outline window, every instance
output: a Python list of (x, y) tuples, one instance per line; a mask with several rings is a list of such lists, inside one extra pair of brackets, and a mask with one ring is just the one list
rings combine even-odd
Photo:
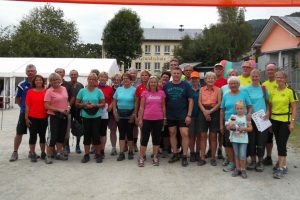
[(145, 54), (151, 54), (151, 46), (149, 45), (145, 45)]
[(141, 64), (142, 63), (139, 62), (135, 63), (136, 70), (141, 71)]
[(150, 70), (151, 64), (150, 62), (146, 62), (145, 65), (145, 70)]
[(155, 54), (159, 55), (160, 53), (160, 45), (155, 45)]
[(170, 45), (165, 45), (164, 48), (164, 54), (166, 55), (170, 55)]
[(155, 63), (155, 71), (160, 71), (160, 63)]

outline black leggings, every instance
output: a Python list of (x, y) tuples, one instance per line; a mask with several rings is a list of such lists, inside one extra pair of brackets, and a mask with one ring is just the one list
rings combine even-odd
[(45, 137), (48, 124), (48, 122), (47, 118), (35, 118), (29, 117), (29, 119), (31, 122), (31, 124), (29, 128), (30, 135), (29, 140), (29, 144), (31, 145), (35, 145), (37, 140), (37, 134), (39, 134), (40, 144), (45, 144), (46, 142), (46, 137)]
[(282, 121), (271, 120), (272, 124), (272, 127), (274, 134), (277, 146), (278, 156), (287, 156), (287, 143), (290, 133), (289, 126), (289, 122), (280, 122)]
[(154, 146), (158, 146), (160, 143), (161, 130), (163, 126), (163, 120), (143, 120), (141, 143), (141, 146), (147, 146), (149, 139), (151, 133), (152, 138), (152, 142)]
[(101, 119), (101, 122), (100, 135), (102, 137), (107, 135), (107, 130), (109, 119)]
[(126, 137), (127, 139), (127, 141), (133, 141), (133, 133), (134, 123), (128, 123), (129, 119), (119, 119), (119, 121), (117, 123), (119, 131), (119, 140), (125, 140)]
[(84, 134), (84, 139), (83, 144), (86, 145), (91, 145), (91, 143), (94, 145), (99, 145), (100, 143), (100, 135), (101, 121), (101, 117), (96, 117), (98, 118), (83, 118)]
[(54, 147), (56, 143), (60, 143), (62, 144), (64, 143), (67, 127), (67, 118), (63, 119), (59, 118), (58, 117), (54, 115), (50, 115), (50, 141), (49, 145), (50, 147)]
[(254, 156), (263, 157), (264, 155), (265, 148), (268, 138), (268, 130), (262, 131), (264, 132), (259, 132), (253, 120), (252, 122), (253, 130), (252, 132), (248, 132), (249, 143), (248, 144), (248, 150), (249, 156)]

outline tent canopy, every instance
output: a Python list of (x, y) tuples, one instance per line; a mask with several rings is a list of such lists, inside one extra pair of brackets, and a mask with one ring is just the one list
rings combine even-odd
[(47, 77), (54, 72), (56, 68), (61, 68), (65, 69), (67, 76), (70, 71), (74, 69), (78, 71), (80, 77), (85, 77), (89, 74), (92, 69), (97, 69), (101, 72), (105, 71), (110, 75), (108, 76), (113, 76), (114, 74), (119, 73), (119, 69), (117, 64), (116, 59), (106, 59), (84, 58), (0, 58), (0, 77), (27, 77), (25, 72), (27, 64), (32, 64), (36, 66), (37, 70), (37, 73), (43, 75), (41, 76)]

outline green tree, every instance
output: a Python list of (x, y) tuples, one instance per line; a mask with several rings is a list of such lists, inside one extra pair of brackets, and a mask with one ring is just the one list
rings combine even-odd
[(23, 56), (46, 57), (73, 57), (73, 53), (74, 49), (77, 44), (78, 40), (78, 31), (74, 22), (70, 21), (64, 19), (64, 12), (60, 9), (55, 9), (51, 4), (47, 4), (42, 7), (34, 8), (27, 16), (23, 17), (12, 36), (12, 56)]
[(0, 56), (3, 57), (9, 57), (11, 53), (11, 34), (10, 27), (4, 27), (0, 26)]
[(136, 13), (129, 9), (121, 9), (107, 24), (103, 32), (103, 46), (105, 51), (106, 57), (111, 58), (116, 58), (119, 65), (123, 64), (125, 72), (126, 66), (130, 66), (131, 60), (132, 60), (140, 56), (142, 52), (141, 46), (143, 37), (143, 30), (140, 26), (140, 18)]
[(86, 43), (88, 44), (78, 43), (80, 44), (76, 45), (74, 52), (74, 56), (76, 57), (83, 58), (101, 58), (102, 56), (102, 46), (100, 44), (96, 44)]

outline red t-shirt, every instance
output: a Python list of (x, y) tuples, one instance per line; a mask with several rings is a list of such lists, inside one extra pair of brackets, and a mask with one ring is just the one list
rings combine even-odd
[(109, 106), (111, 104), (113, 97), (114, 92), (111, 86), (103, 86), (105, 87), (101, 86), (98, 86), (99, 89), (103, 92), (105, 99), (105, 104), (106, 102)]
[(30, 89), (27, 94), (25, 102), (25, 105), (29, 107), (28, 117), (39, 118), (46, 118), (47, 116), (46, 110), (44, 104), (44, 99), (46, 91), (46, 89), (45, 89), (42, 91), (37, 91), (34, 89)]
[(214, 86), (218, 87), (219, 88), (220, 88), (225, 85), (227, 85), (227, 78), (226, 80), (223, 76), (222, 78), (216, 80), (214, 84)]
[(139, 98), (141, 98), (141, 94), (145, 91), (147, 90), (146, 86), (142, 84), (140, 84), (136, 89), (136, 91), (135, 96)]

